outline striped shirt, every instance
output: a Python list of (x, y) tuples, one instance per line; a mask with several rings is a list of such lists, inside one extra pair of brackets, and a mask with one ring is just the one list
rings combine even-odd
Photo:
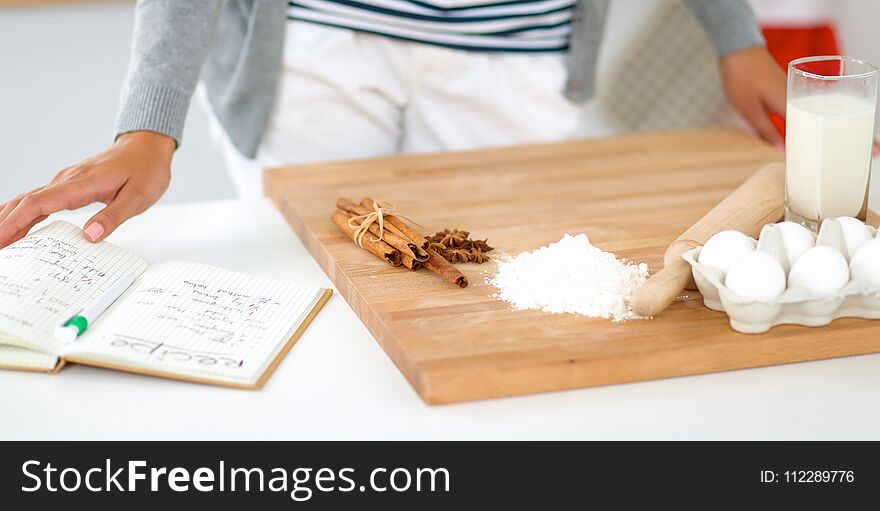
[(576, 0), (309, 0), (291, 0), (287, 11), (288, 19), (376, 34), (404, 40), (425, 43), (464, 50), (490, 52), (561, 52), (567, 50), (574, 8)]

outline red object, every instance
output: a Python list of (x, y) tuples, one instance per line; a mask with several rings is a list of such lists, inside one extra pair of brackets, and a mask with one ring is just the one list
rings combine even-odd
[[(784, 27), (763, 27), (763, 33), (767, 44), (767, 48), (770, 53), (783, 69), (787, 71), (787, 66), (791, 60), (809, 56), (826, 55), (839, 55), (839, 50), (834, 28), (829, 23), (817, 26), (800, 28)], [(782, 117), (771, 113), (770, 118), (780, 133), (784, 136), (785, 121)]]

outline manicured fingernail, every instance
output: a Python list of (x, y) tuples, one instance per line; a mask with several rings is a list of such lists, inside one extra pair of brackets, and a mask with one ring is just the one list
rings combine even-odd
[(785, 147), (784, 143), (776, 143), (778, 144), (774, 144), (774, 148), (777, 152), (784, 153), (785, 151)]
[(84, 233), (87, 238), (92, 242), (98, 241), (103, 235), (105, 231), (102, 225), (97, 222), (93, 222), (85, 228)]

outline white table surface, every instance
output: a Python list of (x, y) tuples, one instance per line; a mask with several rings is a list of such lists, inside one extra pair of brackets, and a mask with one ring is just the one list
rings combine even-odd
[[(56, 375), (0, 371), (0, 439), (560, 439), (880, 439), (880, 355), (872, 355), (460, 404), (429, 407), (422, 402), (341, 296), (335, 294), (261, 391), (247, 391), (192, 384), (73, 365)], [(330, 287), (330, 281), (268, 200), (212, 202), (158, 207), (124, 225), (110, 240), (152, 261), (192, 260), (264, 276)], [(60, 216), (81, 225), (89, 215), (67, 214)]]

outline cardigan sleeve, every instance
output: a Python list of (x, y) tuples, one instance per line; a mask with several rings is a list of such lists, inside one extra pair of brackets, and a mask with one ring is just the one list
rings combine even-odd
[(755, 46), (760, 46), (765, 44), (754, 15), (746, 0), (684, 0), (684, 3), (702, 25), (717, 52), (721, 56)]
[(120, 96), (120, 105), (115, 127), (116, 136), (133, 131), (153, 131), (169, 136), (179, 145), (187, 112), (203, 66), (210, 51), (223, 0), (180, 1), (176, 0), (138, 0), (135, 9), (135, 18), (130, 61)]

